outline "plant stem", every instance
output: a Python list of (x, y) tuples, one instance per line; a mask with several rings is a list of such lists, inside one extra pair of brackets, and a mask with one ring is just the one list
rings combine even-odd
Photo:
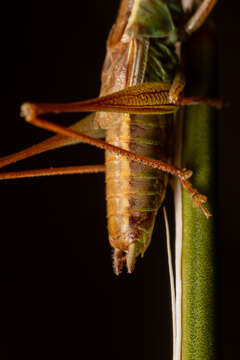
[[(192, 180), (195, 187), (202, 193), (208, 196), (208, 208), (213, 215), (208, 221), (198, 208), (192, 208), (192, 203), (185, 191), (182, 192), (182, 232), (183, 236), (181, 268), (182, 278), (182, 297), (181, 306), (182, 312), (181, 327), (182, 331), (181, 348), (181, 360), (211, 360), (216, 359), (216, 254), (215, 250), (216, 228), (216, 132), (215, 111), (206, 105), (191, 106), (185, 110), (183, 128), (183, 141), (182, 166), (192, 169), (194, 173)], [(188, 67), (188, 92), (192, 95), (213, 96), (215, 91), (216, 77), (216, 42), (211, 32), (203, 30), (195, 35), (191, 40), (187, 50), (189, 62)]]

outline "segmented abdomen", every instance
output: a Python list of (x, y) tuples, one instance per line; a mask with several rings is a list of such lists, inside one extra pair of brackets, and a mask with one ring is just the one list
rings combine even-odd
[[(106, 184), (107, 210), (109, 237), (110, 242), (113, 247), (127, 252), (129, 245), (133, 242), (139, 243), (139, 253), (144, 253), (150, 242), (156, 215), (164, 198), (167, 184), (167, 175), (159, 171), (106, 151)], [(121, 120), (111, 128), (107, 130), (107, 142), (136, 153), (165, 161), (169, 161), (169, 132), (171, 131), (172, 115), (151, 116), (129, 115), (125, 114)]]

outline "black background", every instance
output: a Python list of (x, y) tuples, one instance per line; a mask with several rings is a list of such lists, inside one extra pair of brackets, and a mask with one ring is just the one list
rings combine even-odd
[[(123, 359), (171, 359), (171, 346), (170, 299), (162, 221), (157, 225), (153, 242), (143, 261), (139, 260), (134, 274), (130, 276), (124, 274), (118, 278), (112, 273), (111, 254), (106, 227), (104, 175), (99, 174), (1, 182), (0, 267), (0, 359), (15, 359), (23, 356), (27, 359), (79, 358), (92, 359), (98, 357)], [(1, 5), (1, 122), (0, 145), (1, 155), (6, 155), (46, 138), (46, 132), (25, 123), (18, 115), (20, 104), (26, 100), (36, 102), (61, 102), (92, 98), (99, 94), (101, 68), (105, 53), (105, 42), (118, 8), (119, 0), (82, 2), (70, 1), (66, 2), (48, 1), (22, 2), (18, 4)], [(220, 1), (215, 11), (219, 46), (219, 94), (231, 101), (232, 106), (219, 115), (219, 178), (217, 186), (219, 191), (219, 240), (221, 281), (222, 349), (225, 358), (232, 358), (237, 351), (238, 336), (233, 327), (239, 319), (238, 303), (239, 249), (239, 217), (238, 210), (240, 201), (238, 156), (239, 152), (239, 85), (240, 77), (238, 67), (240, 61), (239, 38), (239, 14), (235, 2)], [(53, 166), (76, 165), (103, 163), (105, 155), (99, 150), (83, 145), (48, 153), (15, 166), (14, 169), (26, 169)]]

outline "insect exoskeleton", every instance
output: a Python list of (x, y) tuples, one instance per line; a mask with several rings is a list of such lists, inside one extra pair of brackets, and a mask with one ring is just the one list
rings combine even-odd
[[(110, 244), (116, 249), (114, 254), (117, 258), (114, 264), (115, 271), (118, 273), (121, 265), (125, 258), (125, 253), (127, 253), (126, 258), (127, 267), (129, 272), (133, 271), (135, 259), (139, 254), (143, 255), (151, 240), (155, 218), (165, 196), (168, 175), (159, 171), (106, 151), (106, 178), (108, 227)], [(169, 159), (169, 134), (171, 123), (170, 116), (142, 116), (138, 115), (132, 116), (126, 115), (119, 124), (108, 130), (107, 135), (107, 141), (118, 146), (136, 153), (150, 157), (160, 158), (166, 161)]]
[[(136, 257), (144, 254), (150, 243), (156, 215), (164, 199), (169, 174), (175, 175), (192, 198), (194, 206), (199, 206), (207, 218), (210, 214), (203, 204), (207, 201), (206, 196), (200, 194), (188, 180), (192, 174), (191, 170), (178, 168), (172, 164), (172, 158), (174, 139), (174, 115), (181, 105), (190, 105), (202, 103), (222, 108), (223, 101), (195, 96), (186, 98), (179, 96), (185, 85), (185, 80), (181, 70), (179, 57), (181, 40), (185, 39), (202, 24), (215, 4), (216, 0), (203, 0), (198, 9), (183, 28), (181, 26), (184, 13), (179, 0), (164, 1), (134, 0), (122, 0), (117, 20), (110, 33), (107, 45), (107, 52), (102, 74), (102, 84), (100, 97), (90, 100), (64, 104), (23, 104), (21, 114), (29, 122), (40, 127), (60, 134), (18, 153), (0, 159), (0, 167), (42, 152), (82, 141), (106, 150), (106, 168), (102, 165), (94, 165), (75, 167), (42, 169), (38, 171), (3, 173), (0, 178), (9, 178), (90, 172), (93, 173), (106, 171), (106, 190), (108, 226), (110, 243), (114, 249), (114, 272), (119, 275), (124, 261), (130, 274), (133, 270)], [(81, 111), (97, 112), (96, 116), (91, 115), (69, 128), (53, 123), (42, 118), (43, 114)], [(106, 142), (98, 140), (106, 136)]]
[[(171, 11), (164, 2), (134, 1), (123, 0), (121, 6), (116, 24), (120, 23), (122, 27), (113, 27), (108, 40), (106, 57), (102, 75), (102, 86), (101, 95), (105, 95), (145, 81), (171, 82), (178, 62), (178, 58), (175, 52), (176, 29), (173, 23)], [(114, 249), (114, 270), (116, 274), (120, 273), (124, 261), (130, 274), (133, 271), (136, 257), (144, 254), (150, 243), (156, 216), (165, 196), (168, 179), (167, 174), (110, 152), (106, 151), (106, 190), (109, 239), (111, 245)], [(171, 157), (171, 150), (173, 123), (173, 115), (147, 115), (111, 114), (101, 113), (96, 115), (96, 122), (101, 127), (107, 128), (106, 142), (138, 154), (168, 162)], [(179, 1), (177, 7), (177, 12), (181, 13)], [(163, 18), (165, 22), (164, 30), (162, 26)], [(145, 16), (152, 17), (146, 21)]]

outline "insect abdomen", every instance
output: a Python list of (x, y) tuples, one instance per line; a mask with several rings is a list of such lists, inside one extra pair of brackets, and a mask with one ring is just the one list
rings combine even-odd
[[(113, 247), (122, 251), (127, 252), (131, 243), (136, 242), (138, 245), (138, 253), (143, 254), (150, 242), (156, 215), (164, 198), (167, 184), (167, 176), (161, 172), (114, 154), (106, 152), (106, 182), (107, 210), (109, 237), (110, 242)], [(138, 154), (167, 161), (169, 160), (168, 147), (168, 134), (171, 123), (170, 116), (142, 116), (124, 115), (120, 122), (107, 131), (107, 142)]]

